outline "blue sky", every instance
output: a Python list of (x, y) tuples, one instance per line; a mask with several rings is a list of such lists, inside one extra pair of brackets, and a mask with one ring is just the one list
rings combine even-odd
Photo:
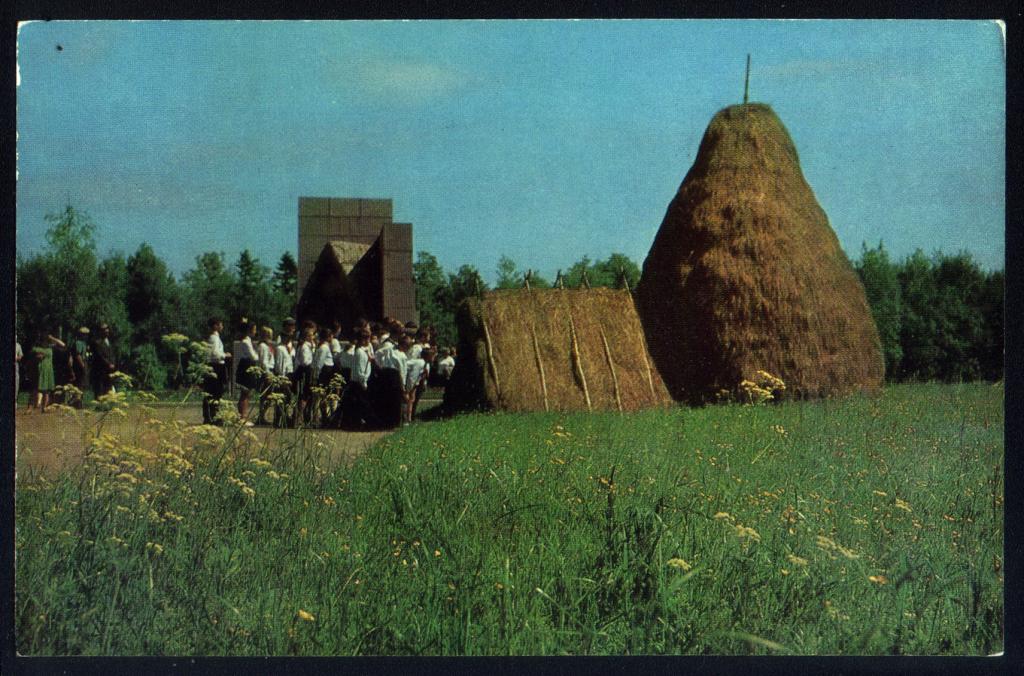
[(594, 260), (621, 251), (642, 264), (670, 201), (694, 159), (702, 134), (715, 111), (741, 101), (746, 53), (752, 53), (750, 99), (771, 104), (795, 139), (804, 173), (849, 256), (881, 240), (897, 258), (915, 250), (968, 251), (987, 269), (1004, 267), (1005, 52), (998, 24), (978, 21), (808, 21), (718, 20), (347, 22), (57, 22), (25, 24), (19, 32), (17, 252), (30, 253), (44, 246), (45, 216), (70, 202), (97, 222), (99, 250), (132, 253), (145, 241), (180, 275), (205, 251), (223, 251), (232, 262), (245, 247), (272, 267), (285, 249), (296, 253), (298, 196), (392, 197), (395, 220), (414, 223), (415, 250), (430, 250), (449, 271), (469, 262), (491, 280), (501, 254), (550, 276), (587, 254)]

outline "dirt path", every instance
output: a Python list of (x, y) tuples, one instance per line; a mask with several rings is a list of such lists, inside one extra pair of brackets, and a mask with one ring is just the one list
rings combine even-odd
[[(88, 437), (95, 431), (101, 414), (82, 410), (77, 416), (50, 409), (44, 414), (19, 408), (15, 416), (16, 468), (19, 478), (38, 473), (51, 475), (81, 462)], [(144, 447), (155, 442), (155, 432), (146, 428), (145, 420), (153, 418), (164, 421), (179, 420), (191, 424), (200, 424), (202, 420), (201, 406), (197, 405), (174, 406), (160, 405), (152, 407), (152, 413), (132, 410), (127, 418), (108, 416), (103, 422), (103, 430), (126, 438), (136, 434), (135, 443)], [(286, 441), (300, 433), (312, 434), (327, 447), (332, 462), (344, 461), (357, 455), (388, 432), (349, 432), (337, 430), (277, 430), (270, 427), (255, 427), (251, 430), (264, 441), (271, 435), (279, 442)]]

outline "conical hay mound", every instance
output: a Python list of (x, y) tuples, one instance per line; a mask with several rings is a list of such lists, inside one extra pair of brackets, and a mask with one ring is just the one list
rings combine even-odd
[(785, 127), (768, 105), (760, 104), (730, 106), (716, 114), (705, 133), (695, 161), (667, 211), (645, 263), (637, 292), (637, 305), (652, 356), (674, 398), (705, 402), (762, 369), (785, 380), (788, 396), (821, 397), (880, 387), (884, 373), (880, 343), (863, 287), (802, 174), (796, 149)]
[(477, 408), (519, 411), (637, 410), (643, 408), (669, 405), (673, 402), (650, 357), (632, 297), (627, 290), (587, 289), (504, 290), (485, 293), (481, 298), (468, 298), (457, 316), (460, 340), (457, 364), (445, 394), (445, 407), (454, 410)]

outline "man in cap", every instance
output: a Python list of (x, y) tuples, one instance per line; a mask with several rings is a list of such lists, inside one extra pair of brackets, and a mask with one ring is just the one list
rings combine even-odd
[(107, 322), (101, 322), (97, 328), (97, 333), (92, 348), (92, 364), (91, 381), (95, 398), (98, 398), (110, 392), (112, 387), (111, 375), (116, 369), (112, 347), (109, 340), (110, 330)]
[(84, 393), (89, 389), (89, 367), (92, 355), (89, 343), (90, 330), (87, 326), (80, 327), (76, 336), (71, 342), (69, 348), (72, 364), (72, 381), (76, 388), (82, 391), (82, 395), (78, 396), (71, 404), (77, 408), (82, 408), (83, 404)]

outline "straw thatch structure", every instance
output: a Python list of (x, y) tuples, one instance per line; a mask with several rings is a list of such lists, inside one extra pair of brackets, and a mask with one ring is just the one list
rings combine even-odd
[(373, 257), (373, 246), (347, 241), (332, 241), (325, 244), (303, 291), (296, 309), (297, 316), (302, 320), (310, 319), (321, 325), (329, 325), (333, 321), (337, 321), (344, 327), (350, 327), (361, 317), (365, 316), (365, 294), (362, 289), (368, 285), (360, 281), (367, 277), (372, 266), (366, 262)]
[(446, 408), (492, 408), (512, 411), (633, 410), (672, 403), (670, 396), (651, 361), (631, 295), (627, 290), (599, 289), (502, 290), (484, 293), (480, 298), (470, 298), (461, 306), (458, 318), (460, 341), (458, 361), (445, 395)]
[(637, 305), (656, 364), (675, 398), (703, 402), (762, 369), (784, 379), (788, 396), (821, 397), (880, 387), (884, 373), (880, 342), (862, 286), (801, 171), (797, 152), (788, 132), (770, 107), (761, 103), (730, 106), (716, 114), (707, 129), (694, 162), (667, 211), (645, 263), (637, 292)]

